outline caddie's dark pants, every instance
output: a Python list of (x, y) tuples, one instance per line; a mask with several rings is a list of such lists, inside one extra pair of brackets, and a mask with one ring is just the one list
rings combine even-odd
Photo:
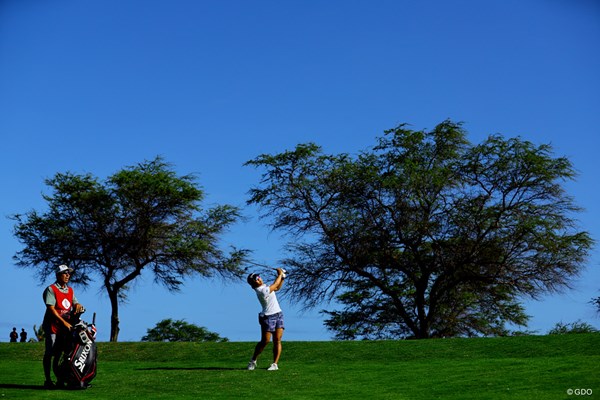
[(51, 381), (51, 368), (57, 378), (60, 377), (59, 366), (61, 355), (65, 348), (66, 340), (65, 336), (60, 334), (46, 334), (45, 343), (45, 351), (43, 359), (43, 363), (44, 373), (46, 381)]

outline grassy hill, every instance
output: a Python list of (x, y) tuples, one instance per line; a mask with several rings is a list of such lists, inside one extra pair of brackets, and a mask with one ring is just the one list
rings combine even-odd
[[(105, 399), (232, 399), (236, 398), (273, 399), (541, 399), (600, 398), (600, 334), (579, 334), (572, 335), (511, 337), (507, 338), (449, 339), (414, 341), (308, 342), (285, 342), (279, 371), (266, 371), (271, 359), (270, 345), (259, 361), (259, 368), (253, 372), (244, 370), (253, 350), (254, 343), (231, 342), (227, 343), (98, 343), (98, 375), (88, 391), (49, 391), (42, 389), (43, 377), (42, 367), (43, 343), (0, 343), (0, 399), (77, 399), (82, 398)], [(580, 396), (567, 394), (569, 389), (592, 389), (592, 395)]]

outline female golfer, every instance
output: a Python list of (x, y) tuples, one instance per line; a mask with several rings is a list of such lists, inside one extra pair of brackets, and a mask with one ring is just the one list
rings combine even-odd
[(267, 286), (259, 275), (254, 273), (248, 276), (247, 281), (254, 290), (262, 307), (262, 311), (259, 314), (259, 323), (261, 327), (261, 340), (257, 344), (252, 358), (247, 367), (248, 370), (255, 370), (257, 363), (257, 359), (269, 342), (273, 334), (273, 362), (268, 369), (270, 371), (278, 370), (278, 363), (281, 353), (282, 348), (281, 341), (284, 329), (284, 325), (283, 314), (278, 302), (275, 292), (279, 290), (282, 286), (285, 274), (283, 269), (277, 268), (277, 277), (271, 285)]

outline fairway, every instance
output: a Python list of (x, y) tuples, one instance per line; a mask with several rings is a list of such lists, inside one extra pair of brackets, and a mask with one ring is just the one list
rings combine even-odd
[[(307, 342), (285, 342), (279, 371), (269, 372), (271, 344), (264, 352), (256, 371), (245, 371), (254, 343), (231, 342), (227, 343), (98, 343), (98, 374), (91, 388), (85, 391), (49, 391), (42, 389), (43, 377), (41, 362), (44, 346), (40, 343), (0, 343), (0, 399), (184, 399), (188, 398), (221, 399), (247, 398), (260, 399), (313, 399), (322, 398), (345, 399), (545, 399), (600, 398), (600, 334), (580, 334), (576, 335), (537, 336), (499, 338), (447, 339), (413, 341)], [(568, 389), (585, 389), (593, 395), (568, 395)]]

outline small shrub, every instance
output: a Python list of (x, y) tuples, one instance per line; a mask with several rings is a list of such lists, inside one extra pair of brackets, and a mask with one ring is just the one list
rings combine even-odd
[(571, 334), (588, 333), (596, 333), (600, 331), (588, 323), (579, 320), (578, 321), (571, 323), (566, 324), (561, 322), (557, 323), (548, 333), (550, 335)]
[(227, 342), (228, 338), (222, 338), (216, 333), (208, 331), (206, 328), (197, 326), (186, 322), (182, 320), (173, 321), (172, 319), (166, 319), (157, 323), (155, 327), (147, 330), (147, 335), (142, 338), (141, 341), (158, 342)]

